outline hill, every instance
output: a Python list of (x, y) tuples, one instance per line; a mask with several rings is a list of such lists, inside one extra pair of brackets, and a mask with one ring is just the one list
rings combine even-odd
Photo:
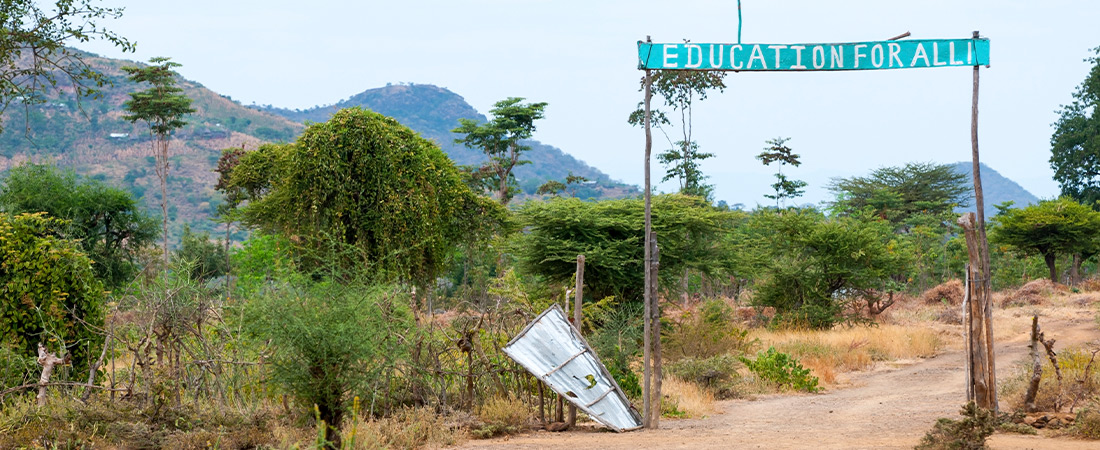
[[(481, 152), (453, 143), (456, 135), (450, 131), (457, 127), (461, 118), (485, 121), (486, 117), (478, 112), (460, 96), (444, 88), (426, 84), (391, 84), (384, 87), (367, 90), (335, 104), (303, 110), (291, 110), (264, 106), (263, 110), (297, 122), (323, 122), (339, 109), (351, 107), (362, 107), (391, 117), (437, 143), (458, 165), (478, 165), (487, 159)], [(530, 196), (546, 180), (563, 180), (570, 172), (596, 182), (581, 187), (575, 195), (582, 198), (594, 197), (605, 198), (635, 195), (641, 192), (635, 187), (612, 180), (605, 174), (557, 148), (534, 140), (524, 142), (532, 148), (523, 156), (533, 163), (515, 168), (515, 175), (523, 191)]]
[[(140, 64), (127, 61), (98, 57), (89, 54), (84, 57), (92, 67), (106, 75), (113, 85), (104, 87), (101, 99), (76, 99), (71, 86), (59, 80), (58, 90), (48, 92), (49, 100), (46, 104), (13, 104), (0, 118), (4, 130), (0, 135), (0, 173), (25, 161), (51, 162), (85, 176), (106, 181), (111, 184), (132, 191), (149, 210), (159, 212), (159, 181), (154, 173), (151, 143), (147, 125), (143, 123), (132, 124), (123, 119), (123, 104), (132, 92), (146, 88), (129, 82), (120, 67)], [(211, 221), (221, 197), (214, 189), (216, 175), (213, 171), (222, 149), (232, 147), (256, 148), (263, 141), (291, 140), (304, 129), (303, 125), (280, 116), (248, 108), (193, 81), (181, 80), (180, 85), (193, 102), (196, 112), (186, 118), (189, 123), (175, 134), (170, 144), (171, 164), (169, 183), (171, 234), (177, 238), (184, 222), (201, 231), (213, 231), (218, 225)]]
[[(1008, 201), (1014, 201), (1014, 207), (1022, 207), (1032, 204), (1037, 203), (1039, 199), (1014, 181), (1003, 176), (993, 169), (983, 163), (980, 166), (984, 199), (984, 211), (987, 218), (993, 217), (997, 212), (995, 205)], [(956, 172), (967, 176), (968, 180), (972, 180), (972, 162), (959, 162), (952, 165)], [(969, 207), (956, 209), (956, 212), (974, 211), (974, 200), (972, 192), (969, 199)]]

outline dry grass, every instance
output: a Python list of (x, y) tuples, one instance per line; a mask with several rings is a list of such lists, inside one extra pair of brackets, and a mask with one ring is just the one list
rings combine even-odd
[(945, 303), (953, 305), (961, 305), (963, 298), (963, 283), (958, 279), (947, 281), (928, 290), (923, 293), (920, 298), (922, 302), (926, 304)]
[(447, 426), (445, 419), (427, 408), (408, 408), (386, 418), (374, 420), (354, 420), (344, 426), (342, 431), (346, 444), (345, 448), (360, 449), (376, 449), (380, 448), (397, 449), (440, 448), (454, 445), (466, 439), (465, 432)]
[(475, 437), (486, 438), (504, 434), (513, 434), (522, 431), (530, 418), (530, 412), (527, 406), (520, 400), (507, 396), (490, 398), (479, 410), (478, 416), (482, 423), (482, 426), (472, 431)]
[(835, 384), (839, 373), (869, 369), (877, 361), (920, 358), (933, 356), (944, 345), (939, 333), (927, 327), (884, 324), (876, 327), (851, 327), (824, 331), (814, 330), (799, 330), (757, 331), (755, 336), (761, 340), (764, 347), (771, 346), (796, 358), (824, 383)]
[(716, 401), (713, 394), (704, 390), (694, 383), (686, 381), (671, 375), (665, 375), (662, 380), (662, 395), (675, 404), (677, 410), (683, 413), (688, 418), (700, 418), (717, 413)]

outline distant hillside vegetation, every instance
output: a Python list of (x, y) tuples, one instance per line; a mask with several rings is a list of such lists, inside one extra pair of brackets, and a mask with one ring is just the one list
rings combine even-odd
[[(39, 105), (12, 104), (0, 118), (4, 130), (0, 135), (0, 175), (11, 167), (26, 161), (49, 162), (71, 169), (80, 175), (102, 180), (133, 192), (149, 210), (159, 216), (159, 182), (155, 174), (148, 126), (141, 122), (134, 124), (122, 119), (124, 112), (122, 105), (129, 97), (129, 93), (148, 88), (128, 81), (121, 67), (142, 64), (90, 55), (85, 58), (92, 67), (108, 76), (114, 86), (107, 86), (101, 99), (75, 99), (72, 87), (59, 78), (59, 91), (49, 91), (49, 102)], [(169, 179), (171, 238), (176, 240), (184, 223), (199, 231), (212, 231), (219, 226), (210, 219), (222, 197), (214, 189), (217, 175), (213, 171), (222, 149), (232, 147), (256, 148), (262, 141), (291, 141), (304, 129), (303, 125), (280, 116), (248, 108), (193, 81), (180, 80), (180, 85), (193, 102), (196, 112), (186, 118), (189, 123), (174, 135), (170, 143), (171, 167)]]
[[(298, 122), (323, 122), (339, 109), (358, 106), (392, 117), (426, 137), (435, 141), (458, 165), (478, 165), (486, 159), (482, 152), (454, 144), (455, 134), (450, 131), (459, 125), (459, 118), (467, 118), (485, 122), (486, 118), (460, 96), (444, 88), (426, 84), (397, 84), (368, 90), (333, 105), (315, 107), (307, 110), (292, 110), (269, 107), (261, 109)], [(639, 194), (637, 187), (611, 180), (607, 175), (555, 147), (533, 140), (525, 142), (533, 148), (524, 155), (532, 164), (520, 166), (515, 171), (515, 175), (523, 191), (530, 195), (546, 180), (563, 180), (571, 172), (596, 182), (576, 190), (576, 196), (583, 198), (593, 197), (604, 198)]]
[[(1014, 201), (1014, 207), (1022, 207), (1032, 204), (1037, 203), (1039, 199), (1015, 182), (1003, 176), (993, 169), (982, 163), (980, 169), (984, 200), (984, 211), (987, 218), (993, 217), (997, 211), (995, 205), (1008, 201)], [(972, 186), (972, 162), (959, 162), (952, 165), (955, 171), (968, 177), (969, 186)], [(974, 202), (973, 195), (971, 192), (968, 208), (957, 208), (956, 212), (974, 211)]]

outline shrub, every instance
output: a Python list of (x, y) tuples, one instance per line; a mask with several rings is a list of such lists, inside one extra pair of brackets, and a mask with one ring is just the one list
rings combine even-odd
[(1070, 433), (1076, 436), (1087, 439), (1096, 440), (1100, 440), (1100, 412), (1092, 409), (1083, 409), (1078, 413), (1073, 427), (1070, 428)]
[(796, 360), (788, 354), (776, 351), (774, 347), (769, 347), (768, 351), (759, 353), (756, 359), (752, 360), (744, 357), (738, 358), (751, 371), (759, 377), (765, 380), (776, 383), (778, 387), (811, 392), (818, 392), (818, 378), (810, 375), (810, 370), (805, 368)]
[(697, 358), (687, 357), (669, 364), (665, 366), (668, 374), (685, 381), (691, 382), (710, 391), (718, 398), (729, 398), (735, 396), (735, 384), (739, 377), (737, 371), (740, 366), (738, 358), (728, 354), (724, 354), (706, 358)]
[(624, 391), (628, 397), (636, 399), (641, 397), (642, 389), (636, 373), (630, 367), (630, 362), (641, 353), (641, 342), (643, 338), (642, 305), (637, 303), (628, 303), (611, 311), (603, 318), (602, 323), (591, 336), (586, 337), (612, 376)]
[(961, 409), (960, 414), (965, 417), (960, 420), (940, 418), (930, 431), (923, 437), (920, 443), (916, 448), (920, 450), (972, 450), (985, 449), (985, 441), (994, 431), (997, 422), (995, 414), (991, 411), (977, 407), (974, 403), (970, 402)]
[(497, 435), (512, 434), (522, 431), (523, 427), (527, 423), (529, 416), (529, 410), (524, 403), (516, 399), (509, 397), (498, 396), (490, 399), (482, 406), (478, 415), (483, 424), (480, 428), (471, 431), (474, 436), (481, 438), (489, 438)]
[(318, 417), (328, 428), (328, 435), (335, 446), (341, 445), (339, 431), (351, 396), (356, 392), (371, 393), (371, 405), (387, 404), (391, 399), (378, 396), (386, 391), (378, 387), (408, 355), (407, 343), (410, 332), (414, 327), (407, 299), (388, 288), (354, 283), (349, 285), (323, 280), (317, 283), (305, 282), (287, 283), (258, 298), (246, 310), (248, 328), (257, 338), (270, 341), (276, 352), (270, 359), (273, 367), (272, 378), (305, 406), (316, 409)]
[(748, 331), (733, 326), (734, 312), (725, 302), (719, 299), (713, 299), (704, 303), (698, 312), (688, 312), (664, 328), (667, 330), (662, 337), (663, 352), (670, 362), (688, 357), (704, 359), (728, 353), (739, 354), (749, 351), (756, 341), (748, 338)]

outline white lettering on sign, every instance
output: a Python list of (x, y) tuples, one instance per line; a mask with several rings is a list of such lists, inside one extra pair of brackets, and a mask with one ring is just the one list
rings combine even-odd
[(860, 51), (861, 48), (867, 48), (868, 46), (864, 44), (858, 44), (854, 46), (854, 55), (855, 61), (854, 66), (859, 67), (861, 57), (866, 57), (866, 55), (861, 54)]
[[(685, 65), (686, 68), (698, 68), (702, 66), (703, 60), (702, 55), (702, 51), (700, 46), (695, 44), (686, 44), (687, 56), (687, 62)], [(696, 57), (693, 61), (693, 52)]]
[(751, 70), (753, 66), (753, 61), (759, 59), (763, 69), (767, 69), (766, 63), (761, 49), (759, 45), (754, 45), (747, 65), (747, 69)]
[(871, 53), (871, 57), (872, 65), (877, 68), (881, 68), (884, 62), (884, 50), (881, 44), (877, 44), (872, 47)]
[(889, 51), (889, 63), (888, 67), (894, 67), (894, 61), (898, 61), (897, 62), (898, 67), (902, 67), (902, 62), (899, 57), (900, 49), (901, 49), (900, 44), (894, 43), (888, 43)]
[(814, 69), (820, 69), (824, 68), (826, 62), (825, 59), (825, 51), (824, 47), (819, 45), (820, 46), (814, 46), (812, 53), (813, 65)]
[(768, 48), (775, 50), (775, 66), (777, 69), (781, 67), (780, 56), (780, 51), (788, 47), (787, 45), (770, 45)]
[(955, 58), (956, 53), (955, 48), (955, 43), (950, 41), (949, 46), (949, 60), (952, 65), (961, 65), (964, 63), (961, 61), (956, 61)]
[[(671, 45), (663, 45), (663, 55), (664, 57), (663, 66), (667, 68), (674, 68), (678, 65), (674, 58), (677, 58), (677, 54), (675, 52), (675, 47)], [(670, 63), (670, 59), (672, 60)]]
[(796, 51), (796, 60), (795, 64), (790, 69), (806, 69), (806, 66), (802, 65), (802, 51), (807, 47), (800, 45), (793, 45), (789, 47)]
[(915, 51), (914, 56), (910, 65), (912, 67), (917, 67), (917, 59), (923, 59), (925, 67), (931, 65), (928, 58), (927, 53), (923, 46), (923, 43), (918, 43)]
[[(724, 49), (722, 45), (712, 45), (710, 48), (709, 60), (711, 68), (719, 68), (723, 66), (724, 60)], [(715, 56), (716, 52), (718, 57), (717, 62), (715, 60)]]
[(743, 49), (742, 45), (738, 44), (736, 45), (732, 45), (730, 51), (730, 55), (731, 67), (738, 70), (743, 68), (743, 64), (739, 63), (736, 57), (736, 51)]
[(947, 64), (947, 63), (939, 60), (939, 56), (938, 43), (933, 43), (933, 66), (943, 66)]
[(831, 60), (831, 64), (830, 68), (843, 68), (843, 47), (839, 46), (830, 46)]

